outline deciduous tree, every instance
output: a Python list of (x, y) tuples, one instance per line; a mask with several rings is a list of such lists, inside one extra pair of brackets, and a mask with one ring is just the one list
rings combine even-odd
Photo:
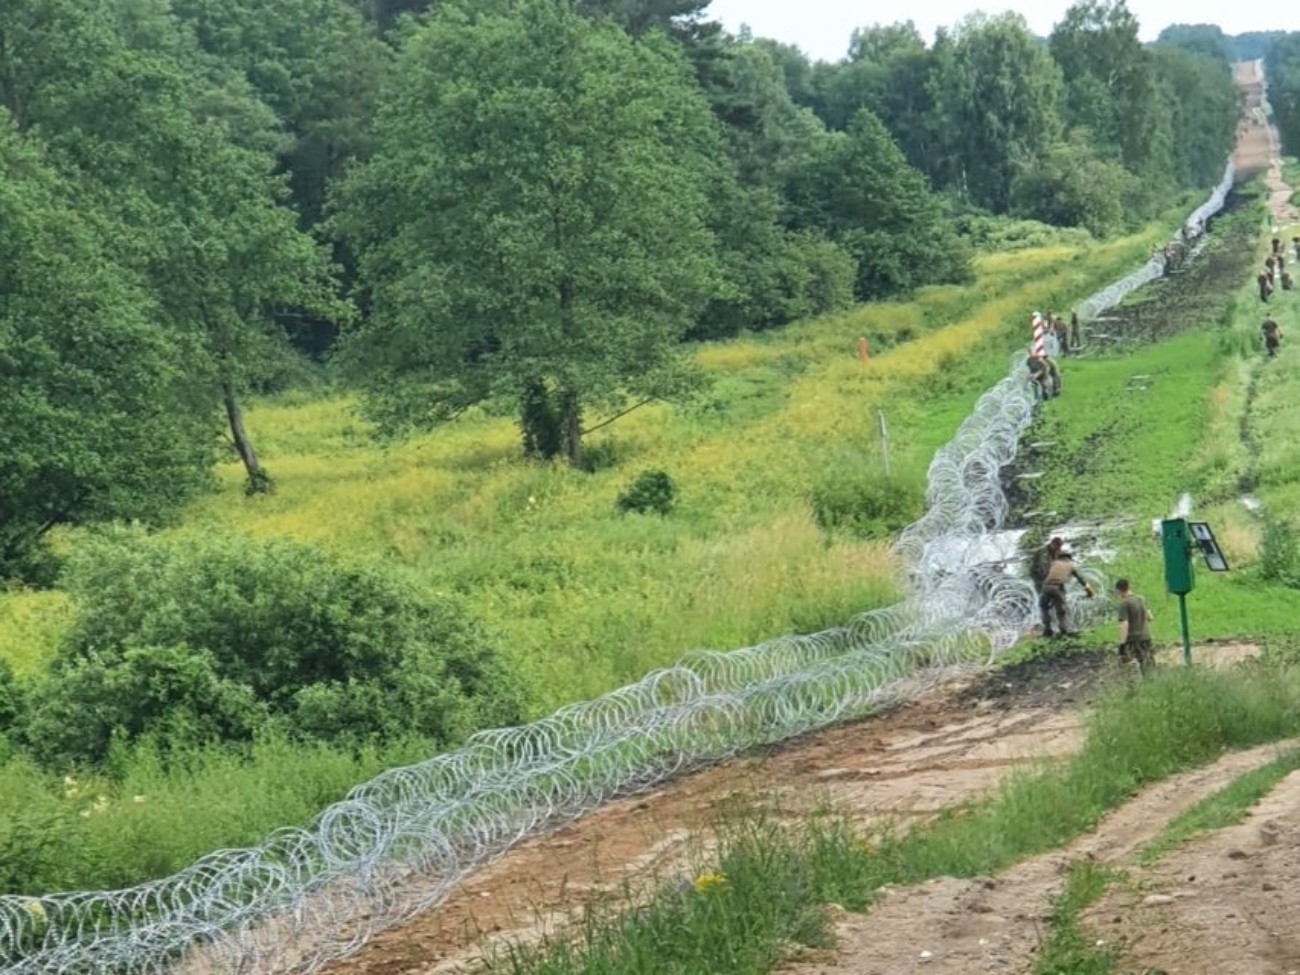
[(374, 311), (350, 344), (349, 358), (369, 379), (371, 413), (390, 429), (442, 420), (490, 397), (507, 397), (519, 404), (525, 444), (544, 456), (557, 452), (580, 465), (584, 412), (666, 392), (686, 374), (678, 341), (719, 284), (714, 240), (707, 228), (706, 178), (718, 157), (717, 130), (683, 57), (659, 34), (635, 40), (608, 23), (594, 22), (551, 0), (447, 4), (408, 38), (376, 125), (376, 156), (342, 187), (337, 226), (361, 256), (361, 275)]
[(114, 261), (114, 238), (131, 232), (103, 214), (88, 216), (74, 186), (58, 175), (31, 138), (18, 134), (7, 111), (0, 109), (0, 358), (0, 398), (4, 418), (0, 449), (0, 577), (30, 571), (43, 536), (53, 527), (115, 517), (160, 522), (206, 481), (214, 426), (189, 398), (186, 366), (191, 344), (154, 326), (154, 306), (135, 273)]

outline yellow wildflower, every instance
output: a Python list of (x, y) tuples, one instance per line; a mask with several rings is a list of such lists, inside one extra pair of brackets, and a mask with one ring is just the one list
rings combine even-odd
[(705, 873), (696, 878), (693, 882), (694, 889), (701, 894), (708, 894), (712, 892), (726, 890), (727, 882), (725, 875), (718, 873)]
[(38, 922), (45, 923), (48, 919), (46, 911), (41, 901), (35, 898), (25, 898), (22, 903), (25, 910), (32, 919)]

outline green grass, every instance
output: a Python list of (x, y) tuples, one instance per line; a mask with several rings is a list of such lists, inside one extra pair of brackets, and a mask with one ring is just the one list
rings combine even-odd
[[(769, 971), (795, 946), (824, 944), (827, 928), (818, 906), (831, 902), (853, 910), (867, 909), (884, 885), (913, 885), (938, 876), (974, 877), (997, 874), (1023, 858), (1050, 850), (1094, 827), (1104, 813), (1128, 800), (1145, 786), (1213, 760), (1226, 751), (1284, 738), (1300, 732), (1300, 669), (1278, 668), (1241, 671), (1172, 670), (1107, 694), (1089, 718), (1084, 748), (1074, 758), (1008, 779), (991, 798), (946, 811), (930, 824), (872, 842), (854, 833), (846, 819), (827, 811), (796, 819), (793, 828), (776, 829), (760, 815), (749, 828), (728, 827), (746, 842), (724, 839), (716, 866), (696, 869), (695, 885), (681, 883), (632, 910), (593, 909), (576, 935), (569, 931), (535, 945), (510, 949), (487, 965), (497, 975), (604, 975), (663, 972), (759, 975)], [(1035, 971), (1036, 975), (1101, 975), (1111, 970), (1115, 955), (1087, 943), (1076, 923), (1078, 913), (1102, 894), (1113, 875), (1098, 867), (1080, 863), (1074, 867), (1054, 909), (1054, 923)]]
[(1100, 898), (1117, 876), (1114, 872), (1091, 862), (1081, 861), (1070, 865), (1065, 889), (1053, 902), (1051, 929), (1034, 964), (1033, 975), (1110, 975), (1119, 957), (1118, 951), (1113, 947), (1098, 943), (1078, 927), (1078, 916), (1082, 911)]
[(1160, 836), (1142, 851), (1138, 861), (1144, 866), (1150, 866), (1172, 850), (1201, 834), (1225, 828), (1242, 821), (1253, 807), (1290, 773), (1300, 768), (1300, 750), (1292, 750), (1265, 765), (1239, 776), (1225, 788), (1205, 798), (1166, 825)]
[[(824, 471), (847, 457), (876, 463), (876, 408), (884, 409), (890, 426), (891, 467), (904, 478), (921, 478), (935, 447), (947, 440), (988, 381), (1003, 374), (1008, 340), (1022, 344), (1027, 308), (1064, 307), (1131, 269), (1164, 234), (1174, 213), (1132, 236), (1106, 243), (1080, 242), (979, 258), (974, 285), (924, 288), (910, 301), (873, 304), (755, 336), (697, 346), (694, 355), (715, 383), (711, 391), (688, 404), (647, 406), (592, 435), (589, 448), (598, 468), (589, 474), (523, 460), (513, 419), (479, 413), (420, 437), (385, 447), (372, 441), (348, 397), (290, 394), (250, 406), (246, 423), (279, 488), (274, 496), (247, 499), (236, 463), (219, 467), (220, 490), (194, 506), (177, 532), (232, 532), (313, 540), (344, 558), (361, 551), (407, 567), (428, 590), (459, 593), (500, 640), (534, 695), (534, 715), (630, 682), (696, 647), (733, 649), (789, 632), (813, 632), (897, 599), (896, 566), (885, 542), (827, 535), (812, 522), (809, 499)], [(0, 628), (0, 655), (30, 670), (47, 657), (61, 627), (35, 593), (0, 594), (0, 612), (29, 620), (22, 628)], [(680, 486), (679, 503), (670, 516), (620, 514), (614, 500), (646, 468), (665, 469)], [(855, 345), (860, 334), (873, 338), (873, 360), (860, 366)]]
[(842, 821), (815, 821), (801, 830), (787, 831), (761, 813), (718, 825), (720, 849), (715, 866), (678, 879), (637, 909), (620, 914), (591, 904), (574, 937), (549, 941), (537, 946), (510, 946), (487, 961), (486, 970), (504, 975), (635, 975), (757, 975), (771, 970), (794, 946), (823, 947), (830, 944), (829, 925), (821, 905), (839, 896), (842, 869), (855, 838)]
[[(811, 519), (809, 495), (835, 463), (875, 458), (877, 408), (890, 422), (891, 466), (901, 478), (919, 479), (935, 448), (948, 439), (986, 386), (1005, 374), (1008, 351), (1023, 344), (1027, 308), (1062, 308), (1133, 268), (1165, 234), (1168, 219), (1122, 240), (1049, 247), (981, 258), (974, 286), (926, 288), (911, 301), (867, 306), (766, 334), (698, 347), (696, 357), (717, 384), (701, 402), (641, 409), (590, 438), (598, 469), (588, 474), (523, 461), (512, 420), (480, 414), (401, 444), (382, 446), (370, 440), (347, 398), (292, 394), (252, 406), (247, 422), (279, 486), (275, 496), (245, 499), (236, 465), (221, 467), (222, 490), (196, 505), (175, 533), (231, 532), (312, 540), (345, 559), (358, 550), (405, 567), (430, 590), (459, 593), (495, 635), (533, 693), (533, 714), (633, 681), (694, 647), (738, 648), (786, 632), (814, 632), (897, 598), (896, 566), (885, 542), (822, 532)], [(172, 774), (128, 755), (92, 788), (107, 801), (82, 816), (85, 791), (69, 798), (59, 776), (42, 775), (16, 760), (0, 769), (0, 795), (20, 798), (0, 807), (0, 827), (43, 853), (19, 887), (115, 885), (169, 872), (213, 848), (253, 843), (275, 827), (305, 823), (321, 806), (390, 761), (427, 757), (413, 744), (401, 755), (356, 756), (279, 744), (274, 758), (221, 750), (195, 757), (189, 769)], [(59, 593), (0, 594), (0, 656), (32, 675), (55, 648), (69, 608)], [(679, 507), (669, 516), (620, 515), (614, 498), (648, 466), (667, 470), (681, 486)], [(874, 356), (865, 368), (855, 357), (860, 334), (872, 336)], [(57, 539), (61, 547), (78, 544), (72, 532)]]
[(116, 889), (172, 874), (217, 849), (256, 845), (281, 826), (309, 823), (323, 807), (342, 798), (355, 785), (387, 769), (425, 758), (424, 745), (417, 742), (351, 753), (321, 745), (307, 746), (269, 739), (250, 748), (216, 747), (191, 752), (167, 767), (147, 748), (118, 753), (108, 774), (52, 775), (17, 757), (0, 765), (0, 893), (41, 894), (66, 890)]

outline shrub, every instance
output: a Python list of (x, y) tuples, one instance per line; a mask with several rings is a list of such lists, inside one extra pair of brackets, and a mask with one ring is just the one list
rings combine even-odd
[(675, 504), (677, 488), (674, 481), (669, 474), (661, 470), (650, 469), (642, 472), (637, 476), (627, 490), (620, 494), (617, 500), (617, 506), (620, 511), (627, 512), (633, 511), (645, 513), (652, 512), (667, 516)]
[(885, 537), (907, 526), (923, 514), (924, 494), (922, 485), (917, 479), (897, 475), (887, 476), (858, 456), (829, 465), (812, 491), (811, 504), (816, 523), (824, 530), (830, 532), (846, 532), (858, 538), (876, 538)]
[(256, 730), (267, 722), (268, 711), (247, 684), (221, 676), (212, 653), (183, 646), (154, 647), (128, 647), (119, 653), (96, 650), (60, 662), (57, 676), (40, 684), (25, 730), (35, 756), (50, 764), (68, 760), (98, 760), (108, 755), (114, 740), (131, 741), (150, 734), (171, 748), (191, 747), (213, 740), (250, 740)]
[(1300, 588), (1300, 551), (1294, 533), (1289, 524), (1271, 516), (1266, 521), (1262, 535), (1260, 550), (1260, 574), (1264, 579), (1292, 588)]
[(34, 753), (45, 763), (103, 759), (115, 736), (129, 741), (147, 735), (185, 746), (210, 740), (248, 739), (260, 728), (272, 724), (302, 738), (350, 742), (385, 741), (417, 733), (445, 745), (483, 726), (517, 721), (522, 704), (518, 683), (475, 623), (451, 600), (425, 596), (387, 568), (337, 564), (312, 546), (286, 541), (255, 542), (239, 537), (149, 538), (136, 531), (119, 530), (86, 539), (69, 565), (66, 583), (75, 608), (74, 622), (47, 675), (34, 690), (25, 735)]
[(0, 738), (3, 738), (6, 734), (18, 721), (22, 712), (22, 704), (21, 691), (10, 667), (4, 660), (0, 658)]

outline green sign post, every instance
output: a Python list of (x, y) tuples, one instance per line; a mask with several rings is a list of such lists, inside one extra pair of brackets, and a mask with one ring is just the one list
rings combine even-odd
[(1194, 575), (1191, 558), (1190, 533), (1186, 519), (1166, 519), (1161, 522), (1161, 530), (1165, 572), (1166, 589), (1169, 593), (1177, 595), (1179, 604), (1184, 663), (1190, 666), (1191, 660), (1190, 636), (1185, 596), (1194, 589)]
[(1228, 571), (1228, 565), (1208, 524), (1192, 522), (1180, 518), (1162, 520), (1161, 533), (1167, 592), (1178, 595), (1184, 664), (1191, 665), (1191, 650), (1186, 595), (1194, 589), (1193, 552), (1198, 551), (1203, 555), (1210, 571)]

